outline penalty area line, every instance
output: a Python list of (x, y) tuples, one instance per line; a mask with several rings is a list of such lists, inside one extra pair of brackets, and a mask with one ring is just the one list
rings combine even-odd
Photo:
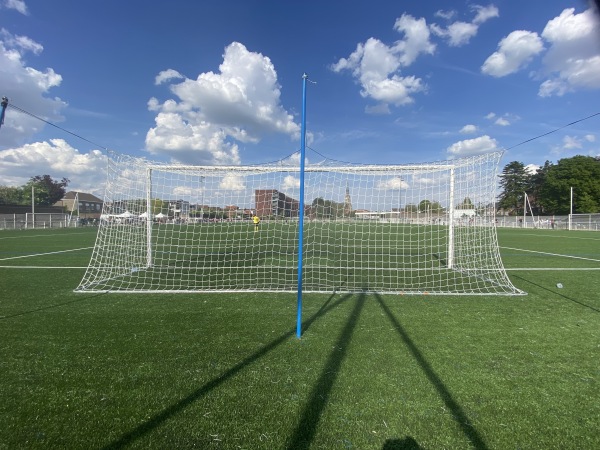
[(6, 266), (0, 265), (0, 269), (55, 269), (79, 269), (84, 270), (88, 267), (80, 266), (26, 266)]
[(600, 266), (595, 268), (505, 268), (506, 271), (596, 271), (600, 270)]
[(552, 256), (563, 257), (568, 258), (585, 260), (589, 261), (600, 262), (600, 260), (598, 259), (582, 257), (570, 255), (552, 253), (546, 252), (529, 250), (517, 248), (505, 247), (501, 246), (500, 248), (505, 249), (519, 251), (523, 252), (534, 253)]
[(5, 261), (9, 260), (26, 258), (31, 257), (41, 256), (54, 254), (58, 254), (77, 251), (86, 250), (92, 249), (94, 247), (84, 247), (86, 248), (82, 248), (66, 250), (51, 252), (42, 253), (26, 255), (17, 256), (5, 258), (0, 258), (0, 261)]

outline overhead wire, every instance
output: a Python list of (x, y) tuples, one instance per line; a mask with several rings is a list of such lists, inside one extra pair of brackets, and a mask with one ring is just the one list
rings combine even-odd
[(51, 122), (42, 118), (19, 107), (9, 102), (8, 107), (12, 108), (22, 113), (30, 116), (41, 121), (58, 129), (91, 144), (99, 147), (104, 150), (108, 152), (108, 148), (107, 147), (92, 141), (80, 135), (70, 131)]
[[(108, 148), (107, 147), (90, 140), (76, 133), (70, 131), (36, 115), (25, 110), (9, 102), (8, 106), (22, 113), (30, 116), (58, 129), (82, 140), (99, 147), (108, 152)], [(506, 150), (510, 150), (543, 137), (554, 133), (578, 123), (582, 122), (596, 116), (600, 115), (600, 111), (585, 117), (574, 121), (550, 131), (523, 141), (510, 147), (506, 148)], [(327, 160), (343, 162), (329, 157), (308, 146), (306, 147)], [(299, 152), (297, 151), (289, 155), (276, 161), (272, 161), (270, 164), (283, 161), (289, 158)]]

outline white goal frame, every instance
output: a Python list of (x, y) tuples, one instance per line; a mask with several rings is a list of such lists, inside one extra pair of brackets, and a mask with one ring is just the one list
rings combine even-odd
[[(372, 291), (387, 294), (476, 295), (518, 295), (524, 293), (512, 285), (502, 264), (496, 235), (495, 204), (497, 171), (502, 151), (464, 158), (425, 164), (388, 165), (342, 164), (328, 160), (304, 167), (308, 192), (304, 197), (309, 205), (312, 195), (314, 210), (305, 209), (303, 214), (315, 238), (306, 244), (307, 236), (297, 235), (298, 209), (284, 211), (281, 217), (264, 217), (259, 234), (253, 234), (247, 222), (249, 211), (258, 214), (259, 204), (248, 202), (249, 192), (257, 198), (259, 190), (285, 197), (286, 208), (296, 200), (273, 188), (285, 184), (296, 193), (299, 166), (281, 162), (258, 166), (198, 166), (160, 163), (113, 153), (108, 159), (107, 181), (103, 214), (90, 264), (76, 292), (236, 292), (240, 291), (295, 292), (296, 287), (286, 273), (302, 266), (302, 261), (293, 260), (289, 240), (295, 239), (314, 253), (313, 262), (305, 265), (305, 292)], [(175, 205), (167, 214), (156, 213), (158, 202), (164, 206), (168, 202), (201, 208), (201, 216), (177, 216)], [(314, 213), (318, 199), (344, 208), (344, 212), (325, 219)], [(287, 255), (263, 256), (269, 247), (277, 246), (278, 232), (286, 241)], [(214, 210), (218, 193), (220, 197), (221, 219), (206, 219), (204, 208)], [(353, 209), (350, 194), (372, 209), (366, 212)], [(238, 216), (225, 218), (236, 203), (243, 208), (243, 222)], [(393, 208), (391, 197), (400, 198), (406, 196), (404, 205)], [(352, 240), (353, 248), (348, 250), (338, 242)], [(257, 247), (257, 238), (272, 240)], [(221, 187), (228, 178), (231, 192)], [(253, 258), (270, 262), (251, 264)], [(204, 194), (214, 203), (205, 205)], [(349, 282), (340, 282), (342, 271)], [(319, 191), (322, 186), (334, 191)], [(223, 277), (221, 286), (217, 273)]]

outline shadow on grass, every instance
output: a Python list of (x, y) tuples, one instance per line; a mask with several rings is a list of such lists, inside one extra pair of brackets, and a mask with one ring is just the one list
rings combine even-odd
[(600, 309), (594, 307), (584, 303), (571, 298), (565, 295), (543, 286), (539, 284), (527, 279), (517, 275), (510, 275), (513, 277), (521, 280), (531, 284), (539, 288), (556, 295), (572, 302), (580, 305), (600, 313)]
[(287, 448), (290, 450), (305, 449), (309, 448), (314, 438), (323, 411), (328, 401), (330, 393), (332, 389), (338, 373), (347, 353), (348, 347), (359, 317), (365, 302), (365, 294), (360, 294), (352, 312), (335, 345), (326, 363), (316, 384), (314, 385), (308, 401), (303, 411), (299, 422)]
[(399, 321), (384, 302), (382, 298), (379, 294), (375, 294), (377, 300), (385, 313), (402, 339), (404, 343), (419, 365), (432, 385), (434, 386), (444, 403), (450, 410), (454, 419), (460, 427), (462, 431), (472, 444), (473, 448), (482, 450), (487, 448), (483, 439), (472, 424), (460, 405), (454, 399), (451, 394), (435, 371), (405, 330)]
[[(187, 396), (152, 417), (132, 430), (124, 434), (116, 440), (104, 447), (104, 449), (117, 449), (124, 448), (153, 430), (160, 426), (167, 420), (179, 413), (191, 404), (204, 396), (238, 373), (245, 368), (261, 358), (296, 334), (296, 329), (294, 328), (261, 348), (257, 351), (226, 371), (221, 375), (205, 384)], [(302, 324), (302, 328), (305, 332), (314, 321), (339, 305), (349, 298), (350, 294), (341, 297), (332, 303), (334, 292), (317, 312)]]
[(419, 450), (422, 448), (418, 444), (416, 440), (410, 436), (405, 437), (407, 438), (401, 439), (390, 439), (385, 442), (381, 450)]
[(66, 302), (45, 306), (39, 308), (33, 309), (10, 315), (4, 316), (0, 316), (0, 320), (12, 318), (26, 315), (50, 309), (52, 309), (85, 301), (101, 296), (106, 295), (103, 291), (102, 293), (92, 294), (94, 295), (87, 296)]

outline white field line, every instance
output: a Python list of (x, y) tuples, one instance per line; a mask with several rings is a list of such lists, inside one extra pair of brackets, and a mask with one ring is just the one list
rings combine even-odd
[(0, 237), (0, 240), (9, 239), (20, 239), (37, 237), (56, 236), (70, 236), (76, 234), (86, 234), (88, 233), (78, 232), (80, 233), (59, 234), (52, 234), (32, 235), (11, 236)]
[(585, 240), (600, 241), (600, 238), (579, 237), (573, 236), (566, 236), (562, 235), (558, 236), (555, 235), (555, 236), (547, 234), (524, 233), (523, 233), (522, 235), (525, 236), (531, 236), (547, 238), (548, 237), (564, 239), (570, 239)]
[(34, 254), (17, 256), (5, 258), (0, 258), (0, 261), (4, 261), (8, 260), (19, 259), (24, 258), (41, 256), (53, 254), (57, 254), (69, 252), (85, 250), (91, 249), (94, 247), (84, 247), (86, 248), (82, 248), (66, 250), (51, 252)]
[(71, 267), (67, 266), (1, 266), (0, 264), (0, 269), (45, 269), (43, 270), (50, 269), (79, 269), (83, 270), (87, 269), (87, 266), (75, 267), (76, 266)]
[(501, 246), (500, 248), (518, 251), (525, 252), (542, 254), (551, 256), (555, 256), (568, 258), (585, 260), (589, 261), (600, 262), (600, 259), (596, 259), (576, 256), (560, 254), (545, 252), (529, 250)]
[(505, 268), (506, 271), (600, 271), (600, 267), (595, 267), (597, 268)]

